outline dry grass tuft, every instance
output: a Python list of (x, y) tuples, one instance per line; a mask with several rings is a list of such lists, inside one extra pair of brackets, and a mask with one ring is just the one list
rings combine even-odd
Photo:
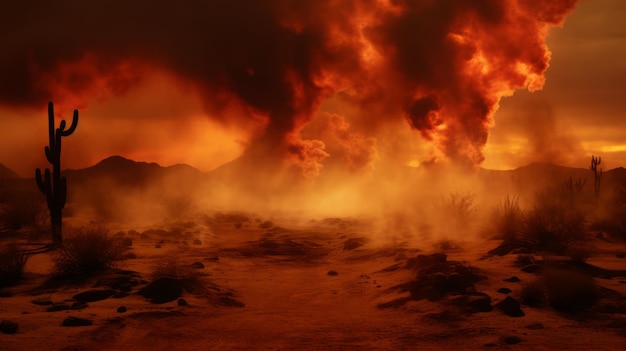
[(178, 280), (183, 284), (183, 288), (189, 292), (198, 292), (203, 290), (203, 285), (201, 281), (201, 274), (194, 267), (187, 265), (182, 265), (174, 259), (168, 259), (170, 260), (163, 261), (155, 267), (151, 275), (152, 280), (156, 280), (162, 278), (170, 278)]
[(18, 243), (10, 242), (0, 247), (0, 287), (10, 286), (15, 284), (22, 278), (24, 267), (27, 261), (28, 256)]
[(55, 276), (66, 277), (86, 275), (112, 267), (119, 261), (125, 258), (125, 249), (120, 240), (112, 237), (108, 235), (108, 230), (101, 226), (92, 226), (85, 228), (81, 228), (67, 231), (66, 237), (63, 243), (54, 254), (54, 272)]

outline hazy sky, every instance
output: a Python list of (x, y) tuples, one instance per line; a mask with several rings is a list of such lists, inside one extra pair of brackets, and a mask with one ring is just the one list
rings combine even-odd
[[(75, 107), (81, 112), (77, 133), (63, 140), (63, 168), (87, 167), (112, 154), (164, 164), (187, 163), (206, 171), (240, 156), (246, 149), (258, 147), (254, 141), (272, 138), (284, 140), (285, 148), (295, 160), (311, 159), (301, 166), (311, 172), (338, 154), (352, 167), (357, 168), (387, 154), (398, 155), (397, 162), (416, 163), (429, 160), (433, 143), (441, 154), (479, 162), (486, 168), (515, 168), (536, 160), (586, 168), (592, 154), (601, 155), (605, 169), (626, 165), (626, 59), (625, 1), (618, 0), (581, 0), (561, 28), (550, 28), (547, 43), (552, 55), (543, 90), (530, 93), (522, 89), (502, 99), (491, 129), (487, 129), (493, 94), (470, 98), (445, 91), (468, 88), (470, 97), (481, 92), (473, 90), (471, 76), (446, 74), (456, 63), (443, 54), (451, 51), (425, 35), (406, 50), (407, 31), (427, 33), (443, 27), (422, 16), (418, 5), (401, 18), (390, 9), (373, 30), (355, 31), (363, 23), (375, 23), (374, 9), (361, 10), (350, 5), (340, 8), (322, 0), (298, 7), (274, 0), (270, 11), (252, 0), (244, 10), (226, 1), (215, 1), (214, 8), (176, 7), (152, 18), (143, 12), (152, 2), (125, 7), (117, 22), (107, 22), (107, 16), (116, 16), (115, 1), (77, 9), (84, 17), (72, 17), (64, 7), (75, 9), (74, 3), (62, 0), (57, 8), (34, 1), (0, 7), (0, 43), (8, 50), (0, 55), (0, 114), (4, 135), (0, 142), (0, 162), (27, 177), (36, 166), (46, 166), (43, 150), (47, 140), (46, 100), (54, 98), (59, 116), (69, 119)], [(488, 30), (492, 18), (500, 18), (503, 2), (483, 1), (476, 5), (458, 1), (460, 10), (438, 6), (446, 26), (467, 14), (470, 6), (487, 25), (472, 30)], [(458, 114), (478, 119), (469, 128), (485, 124), (484, 130), (438, 136), (437, 121), (461, 128), (466, 122)], [(483, 43), (480, 50), (510, 52), (525, 34), (519, 31), (499, 49)], [(456, 116), (433, 121), (429, 114), (456, 98), (460, 106), (439, 111)], [(456, 35), (452, 55), (458, 55), (472, 34)], [(423, 71), (411, 66), (423, 51), (432, 49), (432, 60), (422, 60)], [(543, 52), (516, 52), (527, 65)], [(519, 84), (510, 77), (496, 82), (516, 89)], [(528, 32), (530, 43), (542, 32), (539, 27)], [(405, 117), (388, 117), (408, 112), (413, 130)], [(451, 79), (452, 87), (436, 88)], [(228, 14), (223, 17), (211, 16), (212, 11)], [(343, 22), (347, 14), (356, 14), (352, 20)], [(402, 88), (417, 91), (405, 96)], [(489, 131), (483, 155), (479, 154)], [(564, 7), (575, 0), (563, 0)]]
[(532, 161), (553, 162), (578, 167), (587, 167), (592, 154), (601, 155), (605, 169), (626, 166), (626, 26), (623, 21), (626, 16), (626, 2), (618, 0), (587, 0), (578, 3), (575, 11), (567, 17), (563, 28), (552, 29), (548, 38), (548, 44), (552, 52), (552, 59), (546, 75), (547, 79), (543, 90), (533, 93), (518, 91), (512, 98), (504, 98), (495, 117), (496, 125), (493, 129), (487, 146), (485, 167), (517, 167)]

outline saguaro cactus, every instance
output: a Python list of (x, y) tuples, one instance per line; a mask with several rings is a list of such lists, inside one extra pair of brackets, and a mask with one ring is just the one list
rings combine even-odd
[(61, 144), (62, 138), (70, 135), (75, 131), (78, 121), (78, 110), (74, 110), (71, 126), (66, 131), (66, 121), (62, 120), (59, 127), (55, 129), (54, 113), (53, 102), (49, 102), (48, 107), (49, 141), (49, 146), (45, 146), (45, 154), (48, 161), (52, 166), (52, 175), (47, 167), (43, 177), (40, 169), (36, 168), (36, 182), (41, 192), (46, 196), (48, 209), (50, 210), (52, 239), (55, 244), (62, 244), (62, 210), (65, 206), (67, 191), (67, 183), (66, 178), (61, 176)]
[(593, 171), (594, 175), (594, 190), (596, 198), (599, 198), (600, 184), (601, 179), (602, 175), (602, 169), (601, 167), (599, 172), (598, 174), (597, 167), (601, 162), (601, 157), (596, 157), (592, 155), (591, 164), (590, 169)]

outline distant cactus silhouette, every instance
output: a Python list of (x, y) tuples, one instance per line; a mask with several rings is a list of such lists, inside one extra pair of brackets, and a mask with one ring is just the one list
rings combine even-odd
[(75, 131), (78, 121), (78, 110), (74, 110), (72, 122), (71, 126), (66, 130), (66, 121), (62, 120), (59, 127), (55, 131), (54, 111), (53, 102), (49, 102), (48, 107), (49, 139), (49, 146), (45, 146), (45, 154), (48, 161), (53, 167), (52, 176), (48, 168), (45, 169), (45, 173), (43, 179), (40, 168), (36, 168), (36, 182), (41, 192), (46, 196), (48, 209), (50, 210), (52, 239), (55, 244), (62, 244), (62, 210), (66, 204), (67, 186), (66, 178), (61, 176), (61, 144), (62, 138), (70, 135)]
[(592, 155), (591, 164), (590, 168), (594, 173), (594, 189), (596, 198), (599, 198), (600, 187), (600, 183), (602, 175), (602, 168), (600, 168), (600, 172), (598, 174), (597, 167), (600, 163), (601, 165), (601, 157), (596, 157)]

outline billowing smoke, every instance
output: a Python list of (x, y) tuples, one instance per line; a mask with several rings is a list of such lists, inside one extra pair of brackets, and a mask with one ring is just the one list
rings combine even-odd
[[(374, 124), (393, 119), (404, 119), (426, 139), (432, 142), (441, 155), (463, 164), (478, 164), (483, 160), (482, 149), (487, 141), (489, 128), (500, 98), (520, 88), (535, 90), (542, 87), (550, 55), (545, 43), (548, 26), (561, 24), (566, 14), (573, 10), (576, 0), (444, 0), (399, 0), (293, 1), (289, 0), (135, 1), (78, 1), (61, 0), (56, 2), (18, 1), (3, 4), (0, 13), (0, 104), (12, 106), (44, 106), (49, 99), (79, 108), (90, 98), (125, 94), (154, 69), (167, 70), (201, 94), (207, 114), (227, 125), (262, 124), (262, 129), (247, 146), (249, 150), (265, 150), (267, 154), (296, 166), (306, 175), (315, 177), (330, 154), (323, 140), (303, 139), (301, 132), (319, 110), (321, 103), (336, 96), (361, 106), (376, 105), (394, 107)], [(342, 133), (332, 136), (344, 142), (344, 151), (359, 144), (360, 149), (346, 153), (349, 167), (359, 167), (372, 161), (372, 135), (359, 136)], [(235, 105), (241, 114), (223, 113)]]

